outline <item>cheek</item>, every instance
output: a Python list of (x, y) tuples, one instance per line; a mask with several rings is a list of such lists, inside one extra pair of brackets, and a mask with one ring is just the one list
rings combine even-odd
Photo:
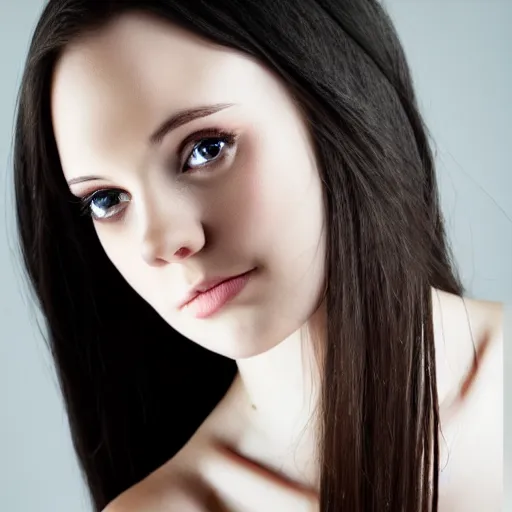
[(316, 165), (303, 141), (299, 140), (294, 144), (283, 144), (259, 150), (259, 154), (267, 157), (257, 159), (248, 173), (245, 188), (239, 199), (240, 218), (244, 220), (257, 249), (264, 248), (266, 256), (271, 257), (274, 262), (280, 262), (284, 267), (296, 263), (300, 265), (309, 264), (316, 257), (315, 253), (318, 249), (318, 256), (322, 257), (323, 236), (322, 227), (324, 218), (322, 185)]
[(253, 258), (257, 260), (264, 256), (267, 244), (271, 241), (272, 232), (281, 215), (278, 211), (281, 207), (282, 193), (274, 182), (273, 174), (275, 169), (271, 161), (267, 162), (260, 157), (264, 149), (254, 142), (255, 136), (248, 135), (239, 149), (239, 156), (229, 173), (221, 179), (220, 184), (206, 194), (198, 203), (206, 205), (203, 215), (204, 227), (210, 227), (210, 234), (219, 254), (228, 252), (236, 259), (235, 264), (244, 264), (244, 258)]
[[(324, 283), (325, 255), (325, 235), (323, 229), (324, 218), (322, 188), (318, 172), (308, 159), (295, 153), (296, 157), (287, 161), (276, 152), (266, 163), (262, 161), (248, 170), (244, 191), (237, 198), (239, 232), (243, 229), (243, 236), (251, 246), (248, 254), (255, 255), (265, 268), (265, 299), (262, 303), (262, 325), (268, 325), (272, 332), (271, 338), (288, 335), (309, 318), (317, 308)], [(235, 236), (232, 231), (228, 236)]]
[(249, 133), (244, 146), (240, 148), (241, 159), (236, 162), (233, 175), (222, 192), (222, 199), (217, 202), (214, 224), (226, 232), (226, 236), (236, 243), (241, 240), (245, 240), (248, 245), (246, 248), (257, 255), (264, 255), (263, 249), (268, 249), (267, 245), (272, 242), (275, 230), (279, 228), (283, 217), (287, 212), (286, 202), (284, 198), (286, 194), (286, 185), (284, 177), (287, 169), (280, 163), (280, 157), (276, 158), (277, 154), (264, 138), (254, 133)]
[[(122, 234), (118, 232), (114, 233), (110, 232), (110, 227), (97, 226), (96, 231), (99, 241), (109, 260), (131, 287), (146, 300), (148, 299), (144, 284), (147, 281), (142, 274), (140, 248), (136, 247), (125, 233)], [(120, 231), (117, 227), (111, 229)]]
[(99, 242), (109, 259), (115, 267), (119, 269), (120, 264), (122, 267), (123, 255), (126, 254), (126, 247), (123, 247), (123, 237), (119, 235), (119, 229), (106, 225), (95, 223), (94, 226)]

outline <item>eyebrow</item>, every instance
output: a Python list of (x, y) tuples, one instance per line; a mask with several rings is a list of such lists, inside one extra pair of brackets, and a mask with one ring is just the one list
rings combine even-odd
[[(149, 136), (149, 145), (154, 146), (159, 145), (167, 134), (176, 129), (199, 118), (203, 118), (235, 105), (231, 103), (220, 103), (218, 104), (206, 105), (193, 108), (185, 109), (179, 111), (173, 114), (161, 123), (155, 131)], [(99, 176), (85, 176), (74, 178), (68, 181), (69, 186), (79, 183), (96, 180), (103, 179)]]

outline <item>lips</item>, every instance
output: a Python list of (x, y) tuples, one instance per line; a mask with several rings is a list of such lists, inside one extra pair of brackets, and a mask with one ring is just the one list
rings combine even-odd
[[(197, 318), (205, 318), (210, 316), (222, 308), (225, 304), (233, 299), (243, 290), (253, 274), (253, 268), (251, 271), (235, 276), (224, 278), (220, 278), (201, 283), (200, 286), (195, 287), (189, 294), (187, 299), (185, 299), (179, 309), (185, 309), (191, 312)], [(201, 289), (205, 291), (198, 291)]]
[(215, 287), (224, 282), (235, 278), (243, 276), (254, 270), (253, 268), (249, 271), (241, 274), (221, 277), (216, 277), (206, 280), (204, 280), (187, 292), (183, 298), (179, 302), (177, 308), (181, 309), (187, 305), (199, 295), (210, 290)]

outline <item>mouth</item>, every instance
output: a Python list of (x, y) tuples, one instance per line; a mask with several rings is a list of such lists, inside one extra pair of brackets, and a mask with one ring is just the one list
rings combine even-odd
[(252, 277), (256, 268), (242, 274), (228, 278), (214, 285), (209, 287), (205, 290), (199, 292), (191, 299), (180, 307), (180, 309), (189, 311), (197, 318), (206, 318), (211, 316), (221, 309), (224, 305), (231, 301), (240, 294)]

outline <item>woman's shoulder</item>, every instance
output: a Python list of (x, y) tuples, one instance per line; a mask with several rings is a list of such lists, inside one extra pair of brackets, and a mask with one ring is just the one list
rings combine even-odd
[(441, 313), (444, 334), (438, 323), (436, 335), (436, 348), (440, 377), (445, 376), (445, 394), (440, 400), (441, 429), (440, 442), (441, 457), (440, 464), (440, 510), (454, 512), (498, 511), (502, 509), (503, 477), (503, 339), (504, 305), (500, 302), (467, 298), (441, 292), (437, 308)]
[(475, 376), (472, 372), (476, 358), (480, 362), (488, 353), (488, 349), (494, 349), (502, 336), (503, 312), (503, 305), (499, 302), (463, 297), (437, 289), (432, 288), (433, 329), (435, 345), (439, 403), (445, 405), (452, 402), (458, 394), (463, 383), (468, 377)]
[[(162, 512), (208, 512), (221, 509), (216, 497), (200, 475), (200, 465), (214, 450), (214, 440), (218, 438), (221, 428), (224, 438), (229, 432), (230, 428), (236, 428), (236, 421), (226, 424), (224, 417), (231, 399), (231, 388), (225, 396), (203, 422), (185, 445), (170, 459), (151, 473), (145, 478), (125, 491), (109, 504), (102, 512), (137, 512), (141, 511)], [(230, 415), (231, 420), (237, 419)]]
[(493, 365), (502, 370), (503, 354), (502, 350), (503, 342), (504, 305), (500, 302), (462, 297), (439, 290), (434, 290), (433, 303), (435, 349), (436, 349), (436, 365), (441, 389), (439, 401), (447, 416), (449, 407), (453, 416), (455, 410), (463, 406), (476, 390), (476, 385), (487, 384), (487, 379), (495, 374), (482, 371)]
[(137, 512), (141, 511), (162, 512), (203, 512), (213, 509), (207, 505), (212, 498), (209, 491), (199, 479), (197, 470), (201, 457), (206, 455), (208, 446), (199, 429), (186, 444), (176, 455), (139, 482), (125, 491), (109, 504), (102, 512)]

